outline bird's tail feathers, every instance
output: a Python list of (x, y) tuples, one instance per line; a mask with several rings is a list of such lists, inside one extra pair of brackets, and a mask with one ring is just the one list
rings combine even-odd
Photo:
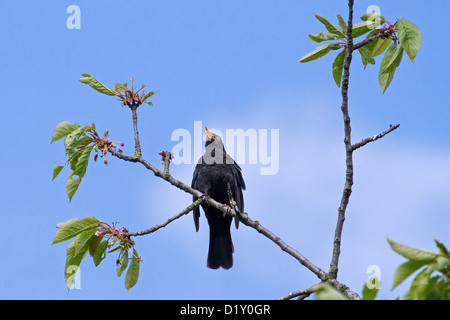
[(229, 229), (222, 232), (210, 232), (209, 253), (208, 251), (207, 267), (213, 269), (217, 269), (221, 267), (225, 269), (230, 269), (233, 265), (233, 255), (234, 249), (232, 241), (231, 234)]

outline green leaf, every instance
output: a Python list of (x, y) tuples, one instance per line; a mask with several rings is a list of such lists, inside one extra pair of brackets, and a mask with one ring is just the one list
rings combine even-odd
[(325, 283), (321, 283), (315, 286), (316, 297), (316, 300), (348, 300), (344, 295), (333, 287)]
[(339, 23), (339, 25), (344, 35), (348, 34), (347, 33), (347, 29), (348, 27), (345, 21), (342, 17), (342, 16), (338, 14), (337, 16)]
[(75, 238), (75, 254), (84, 253), (89, 250), (91, 243), (93, 240), (95, 236), (95, 232), (97, 231), (97, 228), (92, 228), (79, 233)]
[(386, 52), (382, 60), (378, 77), (379, 84), (382, 89), (384, 93), (390, 84), (394, 76), (396, 69), (399, 65), (403, 54), (403, 50), (401, 46), (397, 47), (396, 42), (393, 42), (389, 47)]
[[(76, 146), (74, 145), (76, 142), (80, 143), (78, 141), (82, 135), (85, 135), (86, 128), (80, 126), (74, 130), (67, 135), (64, 142), (66, 148), (70, 147), (74, 148)], [(92, 139), (91, 137), (87, 137), (87, 136), (83, 138), (88, 138)]]
[[(118, 245), (117, 246), (106, 252), (109, 253), (117, 251), (122, 250), (122, 246)], [(113, 245), (112, 243), (111, 245)]]
[(439, 255), (439, 253), (426, 250), (421, 250), (410, 247), (399, 243), (393, 240), (389, 239), (388, 240), (388, 241), (390, 245), (393, 250), (406, 258), (410, 260), (422, 262), (427, 263), (431, 262), (436, 259)]
[[(364, 21), (371, 20), (380, 20), (384, 22), (385, 21), (384, 17), (380, 14), (379, 13), (375, 13), (371, 12), (373, 13), (367, 13), (362, 16), (361, 17), (360, 19)], [(381, 22), (380, 26), (382, 24)]]
[(74, 175), (78, 175), (81, 179), (85, 174), (87, 169), (89, 158), (92, 150), (94, 146), (89, 146), (87, 147), (86, 147), (78, 158), (77, 161), (74, 172), (73, 173)]
[(341, 83), (343, 68), (345, 57), (345, 50), (344, 50), (338, 54), (333, 63), (332, 68), (332, 72), (334, 80), (338, 87), (340, 87)]
[[(374, 300), (379, 290), (380, 286), (380, 280), (376, 277), (371, 277), (364, 285), (362, 292), (362, 300)], [(373, 288), (369, 288), (368, 283), (369, 282), (374, 281), (375, 283), (376, 284), (371, 283), (371, 287)]]
[(363, 65), (364, 65), (364, 68), (366, 68), (367, 64), (375, 64), (375, 60), (374, 59), (371, 55), (371, 48), (368, 46), (364, 46), (358, 49), (359, 54), (360, 53)]
[(95, 236), (91, 242), (89, 248), (89, 253), (91, 257), (93, 257), (96, 249), (98, 245), (99, 245), (103, 238), (103, 236)]
[(430, 295), (431, 297), (429, 298), (436, 300), (450, 300), (450, 281), (446, 278), (439, 275), (435, 275), (431, 280), (435, 280), (431, 282), (433, 286), (432, 291)]
[(384, 19), (382, 20), (370, 20), (358, 23), (353, 25), (352, 30), (352, 34), (354, 38), (356, 38), (373, 30), (379, 26), (384, 23)]
[(393, 54), (387, 62), (388, 63), (383, 64), (383, 61), (380, 67), (380, 71), (383, 72), (397, 68), (399, 65), (400, 64), (403, 53), (403, 48), (399, 46), (400, 47), (396, 47), (396, 49)]
[(338, 27), (331, 23), (325, 18), (319, 15), (314, 14), (314, 15), (325, 27), (330, 33), (335, 34), (339, 37), (339, 39), (345, 38), (345, 35)]
[(66, 185), (66, 192), (69, 198), (69, 202), (71, 202), (71, 200), (79, 187), (79, 186), (81, 182), (81, 177), (77, 176), (74, 179), (74, 175), (72, 174), (71, 173), (68, 177)]
[(64, 121), (57, 125), (54, 131), (51, 142), (49, 143), (52, 143), (65, 137), (70, 133), (79, 128), (81, 126), (78, 124), (71, 124), (70, 122)]
[(445, 280), (443, 282), (442, 277), (438, 275), (434, 275), (436, 276), (431, 277), (429, 281), (430, 285), (426, 298), (428, 300), (449, 300), (450, 296), (450, 285), (446, 290), (445, 287), (445, 283), (449, 281)]
[(126, 250), (122, 250), (123, 253), (119, 261), (119, 264), (116, 269), (117, 275), (119, 277), (122, 275), (123, 271), (127, 268), (128, 264), (128, 251)]
[(378, 39), (374, 41), (374, 45), (371, 54), (372, 57), (375, 57), (379, 55), (384, 52), (389, 45), (391, 43), (392, 39), (388, 38), (387, 39), (379, 38)]
[(402, 296), (401, 300), (410, 300), (410, 290), (407, 290)]
[(104, 94), (112, 96), (115, 96), (116, 94), (101, 83), (94, 77), (88, 74), (82, 74), (83, 77), (79, 80), (82, 83), (87, 84), (97, 91)]
[(395, 71), (395, 69), (391, 72), (385, 72), (388, 71), (392, 71), (387, 69), (387, 66), (391, 60), (395, 53), (397, 49), (397, 45), (394, 41), (389, 47), (383, 57), (380, 67), (378, 78), (379, 83), (384, 93), (391, 82), (393, 78)]
[(336, 40), (340, 39), (340, 36), (332, 33), (324, 33), (320, 32), (318, 33), (309, 35), (310, 39), (314, 41), (319, 43), (320, 42), (331, 40)]
[(126, 274), (125, 282), (125, 286), (128, 291), (137, 283), (139, 275), (140, 263), (137, 258), (138, 256), (137, 250), (133, 249), (133, 256), (129, 267)]
[(143, 97), (142, 95), (140, 99), (143, 104), (148, 98), (149, 98), (153, 96), (156, 92), (157, 91), (153, 91), (149, 92), (143, 95)]
[[(77, 170), (78, 161), (79, 161), (81, 156), (83, 162), (86, 162), (86, 156), (88, 160), (90, 152), (94, 146), (95, 145), (93, 145), (89, 147), (87, 146), (92, 142), (93, 142), (91, 137), (86, 136), (74, 142), (72, 146), (66, 148), (66, 152), (69, 158), (68, 161), (71, 165), (71, 170), (74, 171), (72, 174), (74, 174), (78, 175), (78, 173), (73, 173)], [(83, 154), (86, 152), (88, 154)]]
[(104, 240), (99, 243), (94, 252), (93, 258), (95, 266), (98, 266), (102, 260), (106, 257), (106, 253), (105, 253), (107, 248), (108, 242), (107, 240)]
[[(374, 64), (375, 62), (372, 55), (373, 50), (374, 46), (375, 48), (376, 40), (370, 42), (359, 48), (359, 50), (364, 67), (365, 69), (368, 63)], [(366, 35), (366, 39), (368, 39), (374, 36), (380, 32), (377, 28)]]
[(116, 84), (112, 89), (113, 92), (117, 94), (115, 95), (120, 95), (121, 92), (131, 91), (126, 87), (127, 86), (117, 83)]
[(74, 237), (84, 231), (94, 228), (98, 227), (100, 221), (94, 217), (88, 216), (84, 218), (77, 218), (71, 219), (58, 225), (58, 229), (53, 240), (52, 244), (54, 244), (65, 241)]
[(440, 240), (435, 239), (434, 240), (436, 244), (440, 250), (440, 252), (444, 254), (445, 255), (450, 256), (449, 252), (445, 246), (444, 245), (444, 244), (439, 241)]
[(65, 166), (58, 165), (56, 162), (54, 167), (53, 174), (53, 179), (51, 180), (54, 180), (59, 174), (64, 167)]
[(409, 296), (411, 300), (423, 300), (427, 299), (431, 288), (430, 276), (433, 271), (432, 267), (427, 267), (419, 273), (413, 281), (410, 289)]
[(412, 62), (417, 54), (421, 46), (421, 33), (417, 26), (408, 20), (402, 19), (397, 21), (396, 28), (401, 47), (402, 47), (409, 57)]
[(426, 262), (410, 260), (408, 260), (408, 261), (400, 265), (395, 272), (393, 281), (392, 288), (393, 289), (399, 285), (401, 283), (408, 277), (417, 270), (426, 264)]
[(67, 255), (64, 274), (67, 287), (70, 290), (72, 284), (75, 279), (76, 273), (78, 270), (80, 264), (83, 259), (86, 255), (88, 251), (87, 249), (85, 252), (76, 252), (75, 244), (75, 240), (69, 244), (69, 245), (67, 249)]
[(450, 258), (448, 257), (439, 256), (433, 263), (430, 263), (430, 266), (432, 266), (434, 270), (438, 271), (442, 273), (445, 273), (447, 269), (450, 265)]
[(320, 42), (325, 41), (327, 40), (324, 34), (325, 33), (318, 32), (320, 33), (314, 34), (309, 34), (309, 38), (314, 41), (319, 43)]
[(322, 57), (332, 50), (336, 50), (340, 48), (341, 47), (339, 43), (329, 43), (318, 47), (313, 51), (307, 54), (301, 58), (298, 62), (304, 63), (318, 59)]

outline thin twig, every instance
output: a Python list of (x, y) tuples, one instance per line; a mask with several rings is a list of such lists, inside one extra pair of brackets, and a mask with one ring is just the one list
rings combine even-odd
[(132, 232), (128, 233), (128, 236), (141, 236), (155, 232), (155, 231), (166, 226), (173, 221), (176, 220), (192, 211), (193, 209), (197, 207), (204, 201), (201, 197), (200, 199), (198, 199), (178, 214), (170, 218), (166, 221), (163, 223), (159, 224), (147, 229), (142, 231)]
[(164, 168), (163, 175), (170, 175), (170, 160), (172, 159), (173, 155), (171, 152), (166, 151), (163, 158), (164, 160)]
[(365, 39), (354, 45), (353, 44), (352, 51), (354, 51), (362, 47), (379, 38), (384, 37), (391, 37), (394, 32), (394, 30), (387, 29), (385, 32), (380, 32), (371, 37)]
[(386, 135), (400, 127), (400, 124), (395, 124), (397, 125), (390, 125), (390, 127), (389, 129), (371, 137), (369, 137), (351, 146), (353, 151), (361, 147), (362, 147), (371, 142), (373, 142), (384, 137)]
[(301, 300), (309, 296), (313, 293), (315, 292), (315, 287), (318, 285), (316, 284), (308, 288), (303, 289), (290, 292), (286, 294), (275, 299), (276, 300), (289, 300), (293, 298), (300, 297), (297, 299), (301, 299)]
[(345, 285), (339, 282), (335, 279), (328, 279), (317, 284), (313, 285), (308, 288), (303, 289), (290, 292), (276, 299), (277, 300), (286, 300), (291, 299), (297, 297), (298, 300), (302, 300), (306, 298), (317, 290), (318, 286), (323, 283), (327, 283), (335, 288), (345, 296), (352, 300), (361, 300), (360, 296), (356, 293), (352, 291)]
[(138, 119), (137, 114), (137, 109), (139, 105), (138, 104), (134, 104), (130, 106), (130, 108), (132, 111), (132, 116), (134, 132), (135, 146), (135, 156), (137, 157), (142, 155), (138, 129), (137, 123)]

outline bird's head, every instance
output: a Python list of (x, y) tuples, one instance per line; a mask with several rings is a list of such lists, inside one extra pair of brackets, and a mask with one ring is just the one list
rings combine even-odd
[(212, 143), (216, 144), (217, 143), (223, 145), (223, 144), (222, 140), (220, 136), (213, 133), (205, 126), (205, 135), (207, 139), (205, 146), (207, 146), (211, 144)]

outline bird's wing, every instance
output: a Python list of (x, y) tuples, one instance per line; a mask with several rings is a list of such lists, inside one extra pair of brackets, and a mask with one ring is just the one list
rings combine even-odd
[[(234, 199), (235, 200), (240, 212), (244, 212), (244, 199), (242, 190), (245, 190), (246, 186), (244, 180), (242, 176), (241, 169), (237, 163), (234, 163), (234, 165), (232, 165), (233, 182), (233, 187), (232, 191)], [(239, 224), (239, 220), (235, 219), (235, 225), (237, 229)]]
[[(198, 232), (199, 228), (200, 207), (201, 206), (198, 206), (193, 209), (193, 215), (195, 227), (197, 232)], [(191, 186), (192, 188), (197, 189), (197, 185), (198, 171), (197, 166), (194, 172)], [(195, 196), (193, 196), (193, 202), (195, 202), (198, 198)]]

